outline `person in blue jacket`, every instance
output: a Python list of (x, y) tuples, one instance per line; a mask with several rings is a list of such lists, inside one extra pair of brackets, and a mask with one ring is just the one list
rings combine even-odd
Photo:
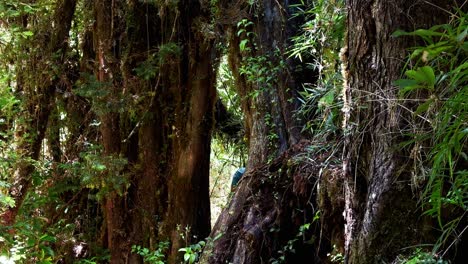
[(237, 170), (232, 177), (231, 190), (235, 188), (238, 184), (238, 183), (244, 174), (246, 169), (244, 168), (246, 167), (242, 167), (238, 169)]

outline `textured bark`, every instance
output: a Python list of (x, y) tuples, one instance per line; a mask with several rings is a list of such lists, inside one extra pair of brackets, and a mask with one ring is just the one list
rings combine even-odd
[[(62, 72), (55, 72), (52, 67), (55, 65), (63, 65), (65, 58), (68, 45), (68, 36), (76, 5), (76, 0), (64, 0), (58, 2), (52, 20), (53, 27), (50, 28), (50, 32), (45, 32), (50, 35), (50, 39), (43, 39), (42, 34), (37, 34), (38, 37), (32, 41), (38, 41), (39, 46), (44, 49), (30, 55), (30, 57), (36, 59), (25, 65), (18, 65), (18, 69), (23, 70), (18, 75), (18, 82), (17, 92), (22, 92), (22, 97), (25, 103), (26, 113), (28, 117), (24, 124), (20, 124), (15, 134), (17, 141), (17, 153), (21, 155), (24, 160), (20, 160), (16, 165), (15, 172), (13, 178), (14, 182), (10, 188), (10, 195), (15, 201), (16, 206), (4, 212), (1, 216), (1, 220), (2, 224), (8, 226), (13, 224), (26, 195), (31, 183), (31, 174), (34, 170), (34, 166), (29, 162), (25, 160), (28, 158), (34, 160), (39, 159), (41, 146), (46, 133), (49, 117), (55, 103), (54, 99), (55, 92), (60, 82)], [(41, 71), (36, 71), (36, 68), (43, 66), (46, 68)], [(29, 138), (24, 138), (27, 134)], [(43, 75), (52, 75), (53, 77)]]
[[(128, 244), (122, 246), (128, 253), (132, 245), (139, 245), (153, 249), (157, 242), (166, 239), (159, 236), (161, 222), (167, 209), (167, 177), (166, 173), (170, 165), (167, 161), (171, 150), (168, 146), (169, 135), (167, 121), (167, 117), (164, 112), (167, 93), (157, 86), (158, 80), (145, 81), (135, 76), (133, 70), (148, 57), (148, 47), (153, 48), (159, 45), (163, 34), (161, 30), (161, 21), (154, 7), (137, 1), (129, 1), (126, 10), (126, 41), (124, 55), (122, 61), (122, 72), (126, 98), (135, 95), (145, 95), (154, 90), (154, 94), (142, 103), (147, 107), (140, 112), (142, 117), (139, 122), (126, 121), (128, 129), (123, 128), (123, 134), (128, 138), (124, 139), (128, 146), (126, 152), (128, 157), (131, 152), (136, 152), (135, 161), (137, 169), (132, 173), (131, 184), (125, 196), (126, 208), (122, 209), (128, 214), (125, 221), (125, 226)], [(127, 263), (141, 263), (142, 259), (132, 254), (128, 259)], [(139, 106), (132, 106), (138, 109)]]
[[(211, 238), (220, 237), (203, 255), (201, 263), (264, 263), (270, 261), (270, 257), (279, 257), (278, 251), (291, 239), (296, 235), (301, 225), (311, 220), (314, 211), (308, 204), (316, 204), (316, 193), (311, 190), (317, 179), (305, 164), (303, 168), (286, 168), (294, 155), (307, 143), (297, 144), (301, 138), (299, 131), (300, 125), (293, 117), (293, 112), (297, 108), (296, 99), (298, 87), (293, 77), (289, 74), (295, 65), (294, 61), (282, 57), (288, 46), (288, 41), (294, 32), (296, 25), (289, 20), (288, 6), (295, 3), (288, 1), (263, 0), (256, 3), (254, 8), (242, 1), (221, 1), (220, 6), (221, 18), (219, 22), (223, 25), (229, 44), (228, 61), (234, 76), (245, 119), (245, 129), (249, 147), (247, 170), (227, 207), (223, 210), (212, 231)], [(268, 81), (253, 80), (248, 74), (241, 74), (242, 68), (256, 71), (254, 67), (266, 67)], [(238, 34), (239, 29), (236, 23), (245, 18), (254, 23), (245, 30), (255, 34)], [(248, 49), (240, 50), (240, 42), (246, 39), (250, 40), (247, 45)], [(248, 64), (251, 58), (259, 59), (254, 66)], [(290, 207), (295, 206), (304, 210), (302, 214)], [(269, 232), (273, 229), (278, 229), (279, 233)], [(305, 247), (313, 254), (314, 249)], [(275, 195), (282, 197), (276, 201)], [(295, 186), (302, 186), (302, 191)]]
[[(208, 244), (200, 263), (267, 263), (284, 258), (285, 263), (303, 263), (306, 258), (312, 263), (320, 263), (331, 250), (330, 240), (337, 240), (329, 237), (329, 233), (321, 228), (319, 222), (313, 220), (315, 213), (319, 210), (317, 200), (325, 200), (317, 195), (326, 196), (327, 191), (322, 187), (323, 191), (317, 192), (317, 184), (323, 177), (329, 181), (340, 177), (341, 171), (338, 165), (323, 165), (331, 153), (322, 150), (310, 152), (307, 150), (312, 146), (320, 148), (323, 143), (303, 140), (293, 146), (276, 159), (268, 164), (259, 166), (246, 172), (229, 203), (218, 219), (210, 236), (217, 239), (212, 244)], [(328, 208), (332, 211), (341, 211), (343, 202), (327, 201), (335, 204), (338, 208), (327, 205), (319, 209)], [(297, 236), (302, 225), (307, 223), (311, 223), (309, 230), (302, 233), (300, 237)], [(308, 155), (315, 156), (314, 160), (307, 159)], [(322, 211), (325, 216), (329, 216), (329, 211)], [(286, 249), (287, 244), (295, 250)], [(339, 219), (333, 221), (339, 224)], [(334, 183), (329, 186), (338, 185)], [(340, 232), (330, 233), (339, 234)]]
[(376, 263), (393, 261), (401, 248), (421, 243), (421, 227), (418, 221), (421, 212), (417, 210), (410, 185), (411, 171), (407, 164), (409, 153), (403, 153), (395, 147), (404, 140), (402, 133), (406, 126), (405, 116), (410, 115), (397, 103), (398, 91), (393, 82), (400, 78), (406, 54), (406, 49), (417, 43), (410, 38), (395, 38), (390, 35), (398, 29), (410, 31), (421, 27), (426, 28), (448, 20), (448, 15), (442, 9), (449, 9), (451, 1), (410, 2), (406, 1), (368, 1), (352, 0), (347, 2), (348, 12), (348, 51), (343, 56), (348, 57), (345, 77), (347, 81), (344, 92), (345, 104), (345, 128), (346, 138), (344, 154), (345, 192), (346, 203), (345, 216), (346, 223), (345, 240), (346, 263)]

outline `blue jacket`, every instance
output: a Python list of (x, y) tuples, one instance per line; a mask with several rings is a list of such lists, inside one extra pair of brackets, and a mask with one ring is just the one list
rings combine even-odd
[(237, 186), (238, 183), (242, 177), (245, 172), (246, 169), (243, 167), (242, 167), (238, 169), (234, 174), (232, 178), (231, 188)]

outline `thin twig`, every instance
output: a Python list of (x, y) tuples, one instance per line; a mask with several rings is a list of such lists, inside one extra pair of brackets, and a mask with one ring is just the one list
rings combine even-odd
[(451, 15), (452, 16), (456, 16), (455, 14), (441, 7), (427, 1), (424, 1), (425, 3), (437, 8)]
[[(455, 243), (457, 241), (458, 241), (462, 234), (467, 230), (468, 226), (468, 224), (452, 242), (444, 252), (441, 256), (443, 258), (444, 256), (448, 251)], [(465, 212), (460, 219), (460, 221), (462, 220), (466, 213), (466, 210)]]

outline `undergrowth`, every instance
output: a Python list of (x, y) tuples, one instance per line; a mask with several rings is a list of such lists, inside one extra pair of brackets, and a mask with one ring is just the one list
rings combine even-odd
[(340, 50), (343, 44), (345, 29), (345, 4), (343, 0), (336, 0), (330, 1), (320, 0), (315, 2), (305, 1), (300, 1), (302, 3), (292, 6), (298, 10), (296, 16), (304, 16), (306, 21), (302, 26), (302, 34), (292, 38), (293, 44), (289, 52), (290, 56), (306, 62), (306, 66), (317, 73), (317, 79), (315, 83), (303, 83), (303, 89), (300, 93), (301, 106), (296, 116), (302, 120), (307, 120), (303, 130), (310, 132), (314, 135), (320, 136), (332, 134), (338, 132), (341, 113), (342, 101), (340, 97), (343, 83), (341, 73)]
[(420, 102), (412, 106), (414, 126), (412, 139), (405, 144), (412, 145), (412, 157), (415, 161), (415, 166), (419, 172), (414, 177), (413, 184), (418, 185), (424, 184), (421, 200), (422, 206), (425, 210), (425, 214), (436, 218), (442, 233), (433, 248), (433, 254), (443, 257), (454, 243), (460, 238), (467, 228), (465, 219), (468, 208), (468, 157), (466, 153), (467, 149), (468, 121), (468, 44), (466, 40), (468, 33), (468, 15), (457, 9), (450, 23), (436, 26), (426, 29), (419, 29), (412, 32), (396, 31), (393, 36), (413, 36), (422, 40), (425, 44), (413, 48), (404, 72), (406, 77), (395, 82), (400, 88), (400, 95), (404, 101), (415, 101)]

